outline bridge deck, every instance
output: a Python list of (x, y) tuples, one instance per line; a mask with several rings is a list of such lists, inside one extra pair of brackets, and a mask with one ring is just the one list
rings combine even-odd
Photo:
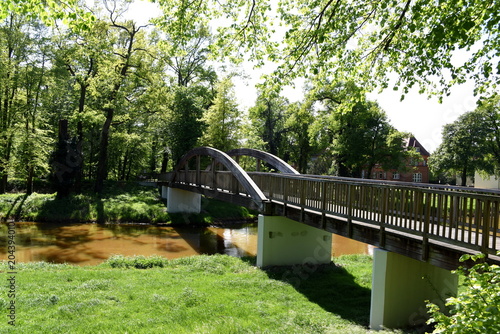
[[(244, 184), (229, 171), (217, 170), (214, 163), (211, 170), (205, 171), (199, 170), (199, 160), (197, 170), (178, 169), (170, 185), (243, 205), (253, 205), (265, 214), (282, 215), (303, 223), (367, 243), (448, 269), (453, 269), (460, 265), (458, 260), (462, 254), (485, 253), (490, 262), (500, 263), (500, 257), (496, 254), (500, 249), (500, 192), (467, 188), (369, 181), (365, 180), (279, 173), (248, 173)], [(259, 190), (248, 189), (249, 185)]]

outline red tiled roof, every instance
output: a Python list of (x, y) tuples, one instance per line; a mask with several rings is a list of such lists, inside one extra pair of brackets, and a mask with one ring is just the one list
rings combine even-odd
[(406, 147), (411, 147), (420, 148), (420, 154), (426, 156), (430, 156), (429, 152), (421, 145), (415, 137), (409, 137), (407, 140)]

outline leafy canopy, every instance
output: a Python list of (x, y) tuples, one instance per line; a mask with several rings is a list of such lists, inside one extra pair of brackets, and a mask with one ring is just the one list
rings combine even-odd
[[(289, 83), (293, 78), (320, 75), (332, 77), (333, 81), (353, 81), (366, 89), (389, 87), (391, 76), (396, 75), (395, 88), (402, 88), (405, 93), (414, 86), (419, 86), (421, 92), (441, 94), (448, 94), (450, 86), (472, 79), (475, 83), (476, 93), (483, 94), (498, 85), (500, 76), (500, 66), (497, 59), (500, 54), (500, 41), (498, 31), (500, 2), (491, 0), (432, 1), (424, 0), (395, 1), (391, 0), (367, 1), (315, 0), (281, 0), (275, 3), (264, 0), (243, 1), (183, 1), (157, 0), (168, 15), (160, 21), (171, 30), (185, 35), (188, 27), (198, 21), (217, 20), (218, 41), (212, 44), (213, 51), (222, 57), (235, 56), (239, 59), (245, 56), (261, 65), (268, 61), (276, 63), (276, 70), (268, 78), (276, 84)], [(459, 57), (461, 51), (466, 57)]]
[[(154, 23), (179, 43), (173, 46), (183, 47), (193, 36), (199, 27), (211, 23), (218, 36), (210, 45), (212, 54), (220, 59), (238, 61), (247, 58), (262, 66), (270, 61), (275, 64), (275, 71), (268, 77), (269, 83), (279, 85), (290, 83), (294, 78), (320, 75), (331, 77), (333, 81), (354, 81), (366, 90), (389, 87), (391, 78), (395, 77), (394, 88), (402, 88), (404, 93), (414, 86), (419, 86), (420, 91), (439, 95), (448, 94), (451, 86), (472, 79), (475, 83), (476, 93), (483, 95), (496, 88), (500, 79), (500, 66), (498, 61), (500, 54), (499, 22), (500, 2), (492, 0), (471, 0), (449, 1), (408, 0), (404, 1), (385, 0), (375, 1), (307, 0), (281, 0), (276, 3), (265, 0), (192, 0), (151, 0), (159, 5), (163, 13)], [(5, 0), (0, 3), (0, 19), (5, 18), (10, 12), (29, 13), (47, 22), (62, 20), (74, 28), (87, 29), (94, 16), (80, 5), (78, 0)]]

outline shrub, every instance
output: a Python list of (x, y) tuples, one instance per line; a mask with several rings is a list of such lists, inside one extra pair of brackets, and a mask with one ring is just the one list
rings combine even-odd
[[(444, 314), (437, 305), (430, 303), (427, 306), (432, 317), (428, 320), (428, 324), (435, 323), (435, 329), (433, 333), (470, 333), (487, 334), (500, 333), (500, 266), (496, 265), (490, 265), (486, 263), (476, 263), (472, 268), (468, 269), (461, 267), (454, 272), (464, 277), (463, 283), (464, 287), (463, 291), (460, 291), (457, 297), (452, 297), (447, 299), (446, 306), (449, 307), (449, 315)], [(466, 254), (459, 260), (464, 261), (471, 259), (475, 261), (484, 257), (484, 253), (473, 256)]]
[(126, 257), (121, 255), (117, 255), (109, 258), (105, 263), (113, 268), (127, 268), (146, 269), (156, 267), (163, 267), (167, 265), (168, 259), (164, 258), (160, 256), (151, 256), (147, 257), (145, 256), (140, 256)]

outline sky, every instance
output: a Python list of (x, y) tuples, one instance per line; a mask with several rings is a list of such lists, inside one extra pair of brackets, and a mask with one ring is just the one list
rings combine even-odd
[[(473, 83), (468, 83), (452, 88), (450, 96), (444, 97), (441, 105), (436, 98), (428, 99), (426, 95), (420, 95), (416, 89), (409, 92), (403, 101), (399, 101), (402, 94), (389, 88), (381, 93), (370, 93), (368, 98), (377, 102), (387, 114), (391, 124), (400, 131), (412, 133), (423, 146), (431, 153), (437, 148), (442, 141), (441, 131), (444, 125), (454, 122), (461, 114), (475, 109), (477, 99), (473, 94)], [(234, 80), (236, 96), (240, 107), (245, 110), (254, 105), (257, 95), (257, 91), (254, 86), (259, 80), (260, 74), (249, 66), (245, 66), (244, 71), (250, 78), (246, 80)], [(153, 3), (137, 0), (131, 6), (129, 12), (138, 23), (146, 23), (149, 18), (157, 15), (158, 11)], [(288, 88), (284, 90), (284, 95), (292, 102), (300, 100), (303, 94), (300, 86), (294, 89)], [(89, 4), (94, 0), (87, 0)]]

